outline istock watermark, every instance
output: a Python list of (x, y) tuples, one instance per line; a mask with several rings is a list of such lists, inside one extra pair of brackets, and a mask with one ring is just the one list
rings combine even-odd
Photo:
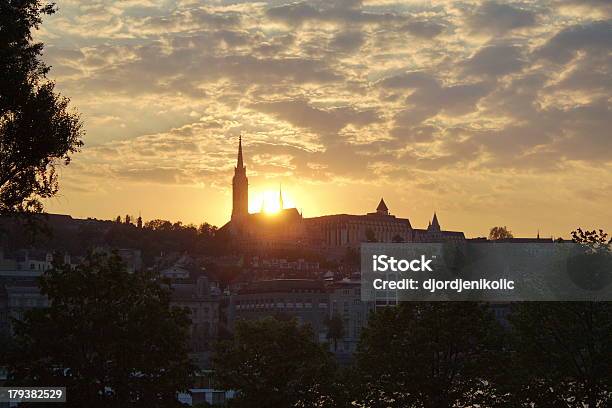
[(414, 259), (410, 260), (404, 259), (399, 259), (399, 260), (392, 256), (382, 255), (373, 255), (373, 260), (372, 267), (374, 272), (382, 272), (391, 271), (395, 272), (418, 271), (433, 271), (430, 266), (433, 259), (427, 259), (425, 255), (421, 255), (421, 259)]
[(612, 301), (612, 253), (593, 253), (581, 245), (572, 243), (498, 243), (490, 242), (484, 243), (457, 242), (453, 243), (412, 243), (392, 244), (370, 243), (361, 245), (362, 301), (392, 300), (397, 301), (548, 301)]

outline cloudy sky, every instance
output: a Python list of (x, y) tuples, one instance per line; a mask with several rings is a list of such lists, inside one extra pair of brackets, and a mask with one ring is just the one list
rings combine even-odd
[(223, 224), (231, 214), (231, 184), (238, 134), (243, 133), (253, 212), (259, 208), (262, 196), (277, 190), (280, 182), (288, 200), (308, 216), (335, 213), (365, 213), (374, 209), (382, 195), (395, 215), (409, 217), (414, 227), (424, 227), (435, 209), (443, 228), (466, 231), (469, 236), (484, 236), (492, 225), (507, 225), (518, 235), (567, 236), (576, 226), (612, 228), (612, 2), (599, 0), (538, 2), (345, 0), (295, 2), (107, 0), (88, 1), (58, 0), (58, 13), (46, 19), (38, 36), (46, 44), (45, 59), (52, 67), (50, 77), (80, 111), (87, 131), (84, 149), (62, 173), (60, 195), (49, 203), (49, 211), (102, 218), (142, 212), (142, 217)]

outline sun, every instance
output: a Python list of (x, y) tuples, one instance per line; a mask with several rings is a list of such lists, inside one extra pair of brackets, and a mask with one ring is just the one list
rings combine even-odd
[(290, 194), (284, 191), (282, 193), (282, 202), (281, 199), (281, 195), (279, 190), (267, 190), (253, 194), (249, 204), (249, 213), (260, 213), (262, 212), (269, 215), (273, 215), (279, 213), (281, 209), (294, 208), (295, 206)]

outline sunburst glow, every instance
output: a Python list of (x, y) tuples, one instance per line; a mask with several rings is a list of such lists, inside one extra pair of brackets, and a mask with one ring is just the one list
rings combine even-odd
[[(262, 192), (255, 192), (249, 201), (249, 212), (254, 213), (263, 212), (267, 214), (277, 214), (281, 209), (281, 205), (280, 194), (278, 190), (266, 190)], [(283, 191), (282, 194), (282, 208), (291, 208), (295, 207), (294, 201), (287, 192)]]

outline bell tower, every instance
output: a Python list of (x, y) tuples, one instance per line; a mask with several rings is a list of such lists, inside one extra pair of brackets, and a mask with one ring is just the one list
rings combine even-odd
[(240, 136), (239, 141), (237, 163), (232, 182), (233, 194), (232, 221), (243, 219), (248, 215), (248, 179), (246, 175), (246, 168), (243, 161), (242, 145), (241, 136)]

